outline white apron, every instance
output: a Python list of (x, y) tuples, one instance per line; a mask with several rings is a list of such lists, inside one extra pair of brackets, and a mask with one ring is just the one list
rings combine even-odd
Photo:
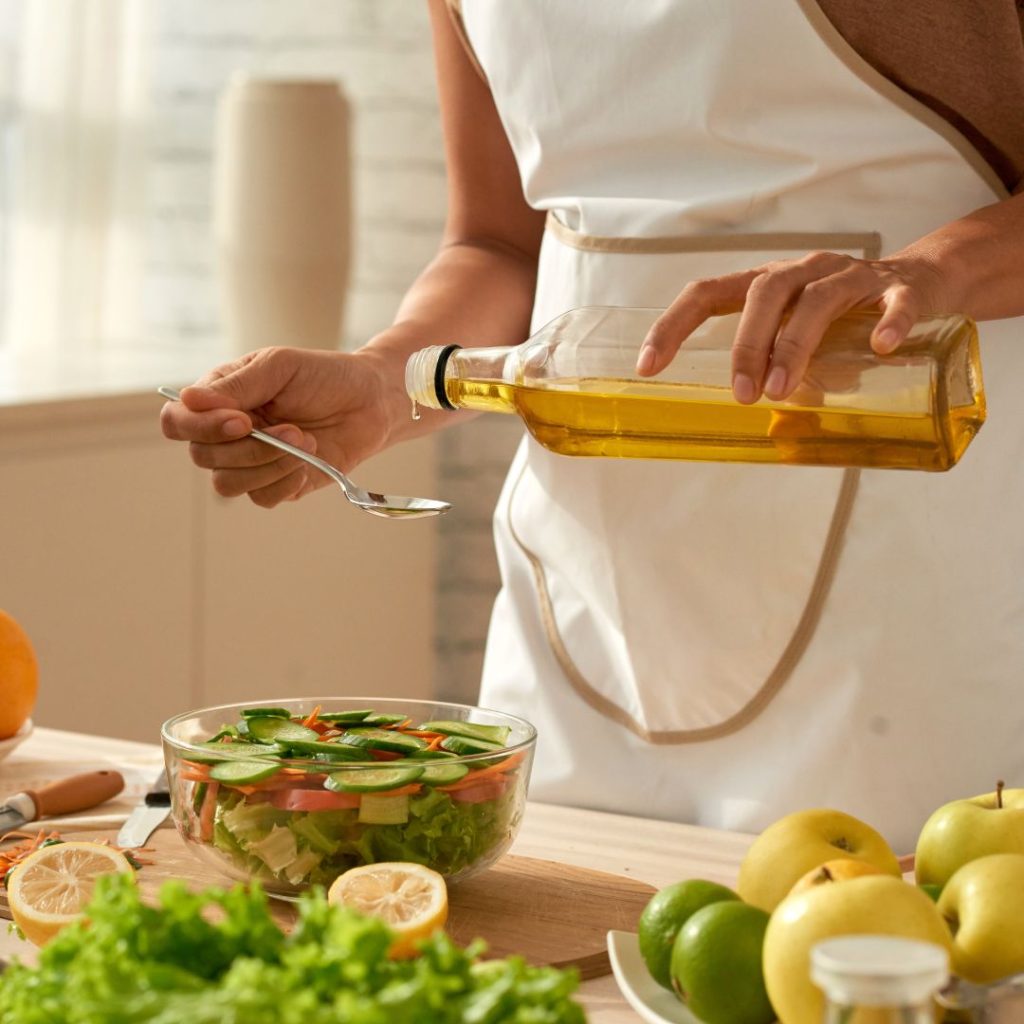
[[(901, 852), (912, 849), (920, 825), (939, 803), (992, 788), (997, 777), (1024, 783), (1024, 473), (1024, 339), (1019, 321), (982, 324), (982, 356), (989, 420), (959, 466), (945, 474), (562, 457), (525, 438), (498, 504), (495, 529), (503, 581), (489, 635), (480, 703), (526, 716), (541, 734), (530, 794), (536, 799), (752, 831), (801, 806), (835, 806), (875, 824)], [(944, 223), (1006, 195), (993, 173), (955, 131), (873, 71), (838, 35), (811, 0), (647, 0), (641, 4), (610, 0), (462, 0), (464, 29), (490, 84), (532, 205), (550, 211), (541, 256), (534, 329), (566, 309), (588, 304), (666, 307), (686, 282), (820, 249), (870, 256), (892, 252)]]

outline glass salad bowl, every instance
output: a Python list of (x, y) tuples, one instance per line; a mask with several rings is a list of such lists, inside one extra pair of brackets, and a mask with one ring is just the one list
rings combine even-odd
[(528, 722), (506, 714), (463, 705), (416, 700), (329, 697), (262, 701), (200, 709), (168, 719), (161, 731), (175, 824), (192, 852), (237, 880), (258, 880), (267, 891), (283, 896), (295, 895), (312, 885), (328, 886), (341, 873), (357, 865), (386, 861), (412, 861), (432, 867), (453, 883), (493, 864), (510, 846), (522, 821), (537, 732)]

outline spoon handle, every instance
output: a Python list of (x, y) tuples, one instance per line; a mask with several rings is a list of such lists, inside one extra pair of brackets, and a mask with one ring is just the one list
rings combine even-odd
[[(350, 481), (336, 468), (323, 460), (301, 449), (260, 430), (253, 428), (249, 436), (288, 453), (312, 465), (336, 481), (348, 492), (351, 485)], [(159, 386), (156, 391), (162, 396), (172, 401), (180, 401), (180, 392), (167, 386)]]
[(335, 467), (314, 455), (309, 453), (274, 436), (254, 428), (249, 435), (254, 438), (290, 454), (308, 463), (329, 476), (348, 490), (350, 483), (346, 477)]

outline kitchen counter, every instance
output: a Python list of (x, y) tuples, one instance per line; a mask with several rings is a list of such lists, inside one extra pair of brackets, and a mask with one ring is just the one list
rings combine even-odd
[[(689, 877), (701, 877), (733, 886), (740, 861), (753, 837), (687, 825), (530, 802), (513, 853), (552, 860), (636, 878), (658, 887)], [(114, 767), (125, 775), (126, 789), (121, 796), (85, 816), (75, 817), (82, 829), (83, 820), (97, 827), (116, 828), (163, 765), (161, 753), (157, 746), (39, 728), (6, 760), (0, 762), (0, 794), (4, 795), (80, 771)], [(639, 1019), (625, 1004), (611, 975), (582, 984), (579, 996), (593, 1024), (634, 1024)], [(26, 946), (0, 926), (0, 956), (25, 955)]]

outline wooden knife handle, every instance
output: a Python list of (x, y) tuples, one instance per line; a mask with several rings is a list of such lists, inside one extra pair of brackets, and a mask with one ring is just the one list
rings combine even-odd
[(119, 772), (111, 770), (101, 770), (72, 776), (49, 784), (26, 794), (35, 802), (37, 817), (61, 815), (89, 809), (110, 799), (122, 791), (125, 782)]

